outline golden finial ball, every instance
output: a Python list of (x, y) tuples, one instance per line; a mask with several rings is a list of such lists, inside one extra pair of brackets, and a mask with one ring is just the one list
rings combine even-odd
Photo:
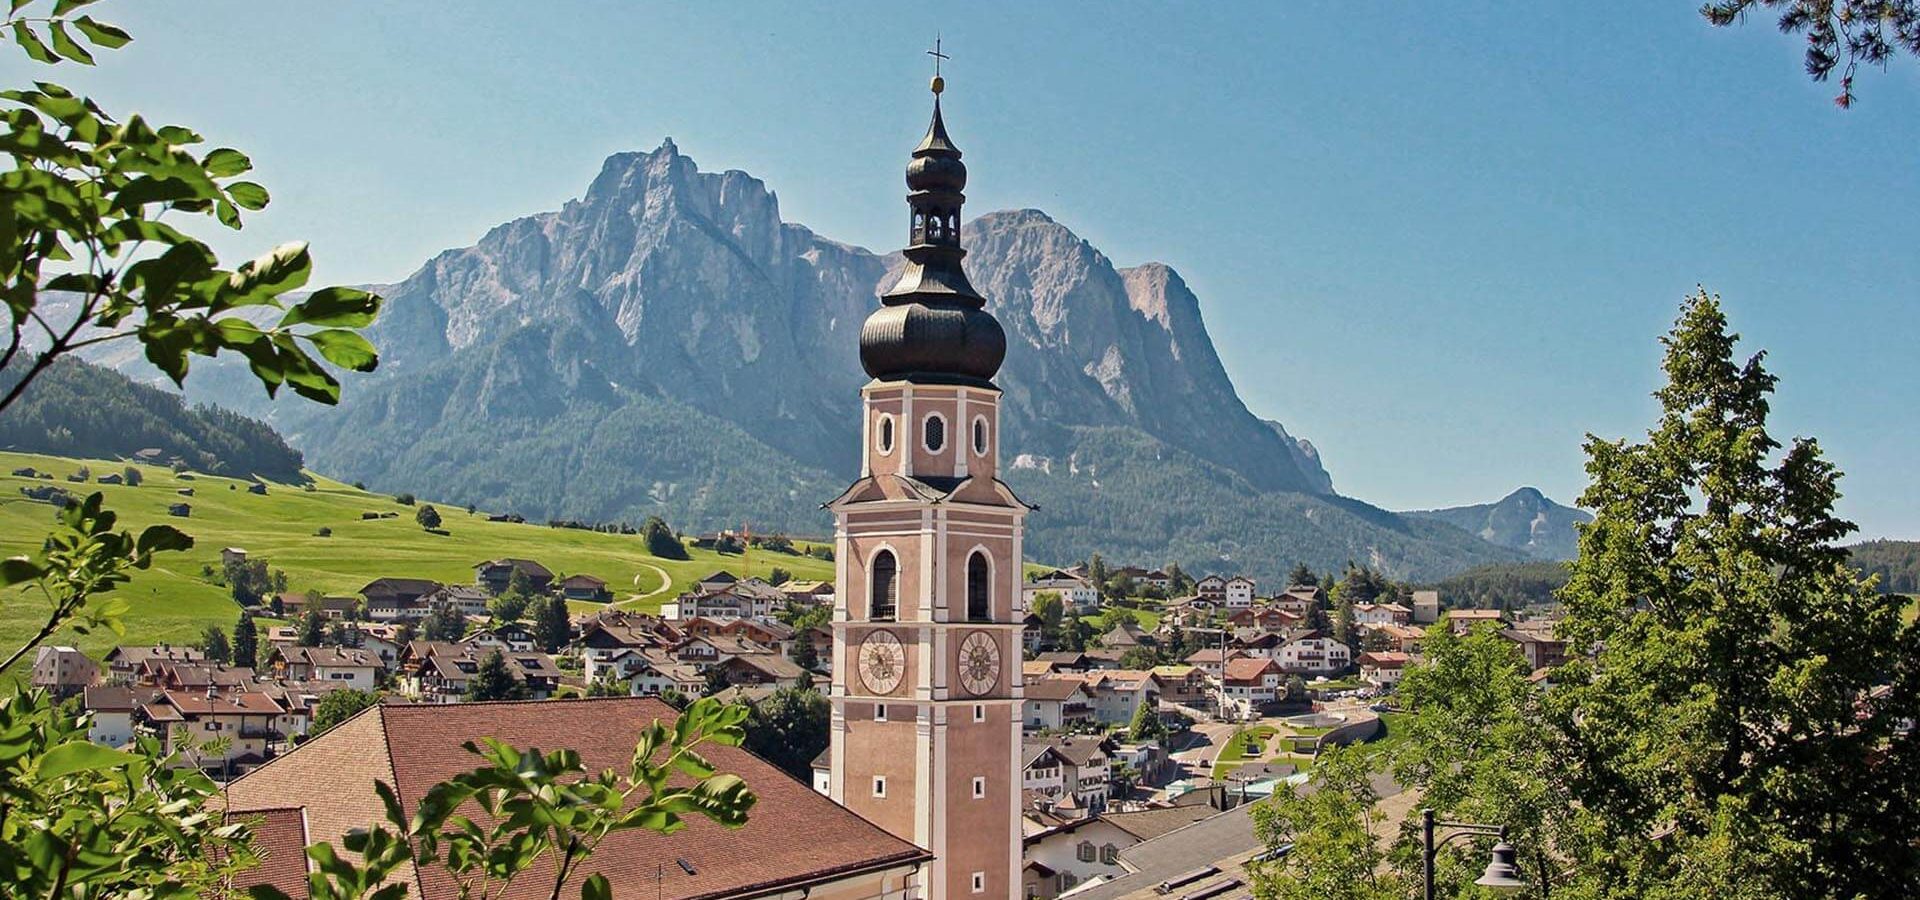
[(941, 94), (944, 90), (945, 83), (943, 77), (935, 75), (931, 82), (931, 92), (937, 95)]

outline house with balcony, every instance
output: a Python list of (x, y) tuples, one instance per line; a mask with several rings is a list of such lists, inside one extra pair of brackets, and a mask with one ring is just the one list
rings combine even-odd
[(1285, 672), (1309, 677), (1335, 675), (1346, 671), (1352, 665), (1352, 649), (1345, 644), (1335, 640), (1328, 634), (1312, 629), (1303, 629), (1289, 634), (1286, 641), (1274, 658)]
[(1070, 677), (1044, 677), (1028, 681), (1025, 687), (1022, 710), (1022, 726), (1028, 730), (1070, 730), (1091, 724), (1094, 717), (1094, 699), (1082, 679)]

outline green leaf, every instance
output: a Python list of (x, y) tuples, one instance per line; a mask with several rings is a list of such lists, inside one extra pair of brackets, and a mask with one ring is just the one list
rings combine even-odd
[(143, 530), (137, 541), (137, 548), (140, 553), (172, 552), (190, 550), (194, 545), (194, 539), (189, 535), (169, 525), (153, 525)]
[(138, 759), (133, 755), (101, 746), (85, 740), (67, 742), (55, 747), (42, 756), (36, 764), (35, 773), (40, 779), (54, 779), (78, 772), (114, 768), (130, 764)]
[(307, 324), (327, 327), (364, 328), (372, 323), (381, 303), (381, 297), (366, 291), (342, 287), (328, 287), (317, 291), (288, 311), (279, 323), (282, 328), (298, 324)]
[(94, 65), (94, 57), (70, 37), (63, 21), (56, 20), (50, 23), (50, 28), (54, 50), (61, 56), (84, 65)]
[(89, 5), (98, 0), (57, 0), (51, 15), (55, 17), (63, 17), (69, 13), (84, 6)]
[(56, 63), (60, 60), (23, 21), (16, 20), (13, 24), (14, 39), (23, 48), (30, 58), (43, 63)]
[(612, 896), (611, 886), (608, 880), (602, 873), (596, 872), (586, 878), (581, 885), (580, 900), (611, 900)]
[(303, 336), (314, 344), (324, 358), (338, 366), (360, 372), (370, 372), (376, 369), (378, 361), (377, 351), (369, 341), (355, 331), (344, 329), (327, 329)]
[(208, 153), (202, 162), (210, 176), (222, 178), (238, 175), (252, 168), (250, 160), (246, 155), (232, 148), (218, 148)]
[(227, 193), (234, 203), (243, 209), (258, 210), (268, 205), (270, 197), (268, 191), (261, 185), (251, 182), (237, 182), (227, 186)]
[(128, 33), (114, 25), (95, 20), (89, 16), (82, 16), (72, 24), (96, 46), (112, 49), (117, 49), (124, 46), (132, 40)]
[(23, 555), (0, 560), (0, 586), (8, 586), (37, 580), (46, 574), (46, 568)]
[(310, 275), (312, 262), (305, 242), (288, 242), (261, 256), (244, 264), (230, 276), (222, 294), (223, 306), (254, 305), (303, 286)]

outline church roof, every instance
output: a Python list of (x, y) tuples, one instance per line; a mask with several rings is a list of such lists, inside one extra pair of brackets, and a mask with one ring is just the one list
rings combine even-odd
[(916, 500), (929, 503), (960, 502), (1023, 508), (1030, 510), (1039, 508), (1023, 501), (1002, 481), (995, 479), (990, 482), (988, 494), (973, 493), (964, 498), (958, 497), (977, 481), (973, 477), (929, 476), (910, 476), (888, 473), (864, 476), (851, 484), (841, 495), (824, 504), (823, 508), (832, 508), (845, 503), (866, 502), (894, 499)]
[[(476, 762), (460, 745), (490, 735), (514, 747), (551, 746), (560, 735), (589, 771), (626, 768), (641, 729), (656, 720), (671, 722), (679, 713), (652, 697), (439, 705), (375, 706), (229, 784), (227, 792), (233, 811), (302, 808), (313, 839), (340, 842), (347, 831), (385, 818), (373, 781), (392, 784), (404, 808), (412, 810), (430, 786), (471, 768)], [(644, 885), (662, 900), (689, 900), (792, 890), (870, 868), (924, 861), (931, 855), (843, 808), (743, 748), (709, 746), (700, 750), (721, 771), (740, 775), (759, 798), (743, 828), (728, 829), (697, 816), (686, 816), (687, 828), (672, 836), (637, 830), (612, 833), (599, 847), (587, 869), (605, 874), (615, 885)], [(429, 868), (407, 878), (423, 900), (452, 900), (458, 890), (446, 870)], [(547, 895), (540, 883), (551, 878), (551, 869), (539, 865), (515, 882), (502, 900)], [(674, 863), (686, 859), (691, 873)], [(562, 892), (578, 893), (577, 883)]]

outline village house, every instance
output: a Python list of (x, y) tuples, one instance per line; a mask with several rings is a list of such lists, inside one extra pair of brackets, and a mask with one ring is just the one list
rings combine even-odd
[(497, 622), (489, 627), (477, 629), (461, 638), (458, 643), (472, 647), (479, 651), (498, 649), (504, 652), (529, 652), (535, 649), (536, 639), (531, 627), (523, 622)]
[(1274, 658), (1286, 673), (1309, 676), (1331, 676), (1345, 671), (1353, 664), (1351, 647), (1318, 630), (1304, 629), (1289, 634), (1285, 644)]
[(89, 727), (89, 740), (96, 744), (117, 749), (130, 743), (135, 735), (134, 715), (145, 693), (133, 687), (121, 685), (95, 685), (84, 688), (83, 705), (93, 715)]
[(1373, 651), (1360, 654), (1358, 662), (1362, 679), (1374, 685), (1384, 687), (1393, 685), (1398, 683), (1411, 661), (1409, 654), (1396, 651)]
[(1061, 777), (1063, 794), (1072, 794), (1081, 806), (1095, 813), (1107, 808), (1110, 797), (1110, 761), (1105, 737), (1083, 735), (1079, 736), (1060, 736), (1049, 739), (1045, 742), (1053, 748), (1063, 761)]
[(1227, 579), (1219, 575), (1211, 574), (1202, 578), (1195, 583), (1195, 596), (1200, 599), (1210, 601), (1214, 609), (1225, 605), (1227, 586)]
[(516, 558), (503, 558), (475, 563), (475, 585), (494, 595), (505, 593), (511, 585), (516, 572), (525, 579), (532, 594), (537, 595), (548, 593), (554, 582), (554, 573), (542, 564), (532, 560)]
[[(633, 751), (636, 723), (673, 721), (678, 712), (656, 699), (609, 698), (569, 701), (441, 706), (379, 704), (227, 786), (224, 804), (232, 814), (257, 819), (256, 840), (268, 846), (298, 848), (311, 841), (330, 843), (342, 851), (347, 834), (386, 817), (374, 781), (388, 782), (403, 811), (411, 815), (431, 787), (474, 766), (462, 744), (492, 737), (514, 747), (552, 747), (558, 736), (579, 752), (586, 770), (625, 769)], [(738, 897), (811, 897), (820, 900), (889, 900), (926, 895), (919, 879), (931, 855), (832, 802), (742, 748), (715, 745), (700, 749), (717, 770), (741, 776), (759, 797), (750, 817), (737, 830), (689, 815), (684, 830), (670, 836), (639, 828), (612, 833), (595, 848), (591, 869), (608, 874), (619, 897), (645, 896), (651, 900)], [(455, 900), (462, 893), (452, 879), (408, 868), (395, 876), (422, 900)], [(284, 817), (289, 834), (278, 834), (269, 810), (298, 812)], [(243, 874), (235, 889), (242, 895), (251, 884)], [(508, 898), (523, 897), (518, 884)]]
[(1308, 617), (1313, 609), (1322, 604), (1325, 595), (1319, 585), (1291, 585), (1279, 595), (1271, 599), (1268, 605), (1276, 609), (1304, 618)]
[(1494, 609), (1454, 609), (1446, 612), (1445, 616), (1450, 628), (1455, 635), (1465, 635), (1481, 625), (1491, 623), (1504, 628), (1505, 624), (1501, 611)]
[(1270, 605), (1264, 605), (1235, 610), (1226, 616), (1227, 625), (1236, 629), (1255, 629), (1268, 632), (1281, 632), (1299, 625), (1304, 621), (1304, 617)]
[(250, 689), (258, 679), (254, 668), (201, 663), (197, 664), (175, 662), (159, 659), (150, 659), (142, 663), (132, 679), (135, 684), (168, 690), (205, 692), (210, 689), (233, 691)]
[[(465, 644), (424, 641), (411, 642), (402, 659), (401, 686), (406, 695), (424, 703), (446, 704), (463, 702), (469, 684), (485, 658), (497, 648), (483, 648)], [(536, 652), (502, 652), (503, 659), (511, 676), (525, 686), (530, 699), (543, 699), (551, 695), (560, 685), (561, 672), (551, 658)]]
[(1434, 623), (1439, 619), (1441, 607), (1439, 594), (1438, 590), (1418, 590), (1413, 592), (1411, 601), (1412, 609), (1412, 622), (1421, 625)]
[(77, 648), (65, 645), (53, 646), (43, 645), (37, 648), (28, 681), (32, 687), (45, 690), (57, 698), (67, 698), (100, 681), (100, 667)]
[(1045, 677), (1027, 682), (1024, 693), (1022, 722), (1026, 730), (1070, 730), (1090, 724), (1093, 719), (1093, 697), (1081, 679), (1068, 677)]
[(1023, 585), (1025, 608), (1033, 608), (1039, 594), (1049, 592), (1059, 594), (1066, 612), (1087, 613), (1097, 611), (1099, 607), (1099, 591), (1085, 576), (1057, 569), (1037, 574)]
[(1508, 628), (1501, 631), (1500, 635), (1515, 644), (1520, 651), (1530, 671), (1555, 667), (1565, 662), (1565, 642), (1554, 639), (1549, 635), (1537, 631)]
[(1398, 603), (1360, 603), (1353, 606), (1354, 623), (1366, 625), (1411, 624), (1412, 612), (1409, 608)]
[(1279, 663), (1270, 658), (1250, 657), (1228, 661), (1222, 681), (1222, 697), (1225, 704), (1240, 718), (1254, 718), (1266, 708), (1284, 697), (1284, 674)]
[[(361, 598), (350, 596), (322, 596), (317, 607), (325, 619), (335, 621), (351, 618), (362, 602)], [(281, 617), (289, 619), (301, 619), (305, 614), (309, 604), (309, 597), (305, 592), (279, 592), (275, 597), (278, 602), (277, 612)]]
[(282, 680), (336, 682), (348, 687), (361, 690), (373, 690), (384, 666), (379, 656), (372, 650), (340, 647), (297, 647), (275, 648), (268, 653), (265, 664), (272, 677)]
[(1187, 656), (1182, 662), (1199, 669), (1216, 680), (1222, 676), (1226, 662), (1233, 659), (1245, 658), (1249, 655), (1240, 649), (1223, 649), (1215, 647), (1209, 647), (1197, 650)]
[[(638, 658), (625, 679), (630, 684), (630, 693), (637, 696), (657, 696), (670, 690), (689, 697), (698, 696), (706, 691), (707, 677), (693, 666), (676, 661), (667, 651), (629, 651)], [(626, 657), (620, 657), (613, 661), (614, 666), (626, 667)]]
[(364, 598), (367, 617), (375, 621), (423, 618), (427, 610), (420, 600), (442, 586), (437, 582), (425, 579), (393, 577), (381, 577), (360, 588), (359, 594)]
[(835, 602), (834, 583), (829, 581), (809, 580), (790, 580), (778, 586), (788, 601), (807, 606), (832, 606)]
[(1254, 579), (1244, 576), (1237, 576), (1226, 581), (1223, 588), (1223, 606), (1228, 609), (1243, 609), (1251, 607), (1254, 603), (1257, 586)]
[[(166, 754), (182, 751), (182, 762), (202, 768), (217, 778), (238, 775), (273, 758), (285, 737), (272, 726), (285, 710), (267, 694), (257, 691), (204, 692), (164, 691), (138, 705), (134, 715), (135, 726), (159, 739)], [(229, 740), (222, 752), (209, 743), (223, 738)]]
[(184, 663), (200, 663), (205, 661), (205, 655), (197, 648), (164, 644), (148, 646), (119, 645), (110, 650), (104, 658), (110, 680), (123, 683), (132, 681), (142, 665), (150, 660), (159, 660)]
[(560, 594), (567, 600), (587, 602), (609, 602), (613, 597), (608, 588), (608, 582), (595, 576), (584, 574), (574, 574), (560, 581)]
[(1414, 625), (1386, 624), (1388, 625), (1365, 625), (1357, 626), (1362, 636), (1363, 646), (1396, 651), (1410, 654), (1417, 652), (1425, 634), (1424, 629)]
[(1081, 676), (1094, 700), (1094, 717), (1100, 724), (1125, 725), (1131, 722), (1138, 708), (1144, 704), (1151, 709), (1157, 709), (1161, 686), (1151, 671), (1115, 669), (1093, 671)]
[(451, 584), (442, 586), (420, 598), (418, 605), (429, 612), (444, 607), (449, 607), (462, 616), (483, 617), (489, 615), (491, 596), (482, 588), (470, 585)]
[[(1026, 836), (1023, 842), (1032, 893), (1024, 896), (1049, 898), (1074, 889), (1093, 879), (1115, 879), (1129, 873), (1122, 856), (1125, 850), (1218, 814), (1216, 809), (1208, 805), (1198, 804), (1122, 812), (1106, 812), (1097, 816), (1070, 820)], [(1054, 884), (1042, 886), (1042, 872), (1054, 874)]]
[(655, 616), (621, 610), (607, 610), (581, 622), (579, 635), (571, 646), (580, 653), (583, 663), (583, 675), (589, 683), (611, 679), (625, 681), (639, 663), (633, 658), (610, 669), (606, 668), (624, 655), (630, 657), (639, 652), (659, 649), (664, 657), (664, 649), (684, 637), (678, 630)]
[(1104, 648), (1125, 652), (1142, 646), (1147, 635), (1132, 619), (1123, 619), (1120, 623), (1094, 639)]
[(1038, 614), (1029, 612), (1023, 620), (1023, 625), (1021, 642), (1023, 650), (1030, 655), (1040, 653), (1045, 641), (1045, 622)]
[(1176, 664), (1156, 666), (1152, 671), (1161, 687), (1160, 700), (1190, 707), (1206, 706), (1209, 701), (1209, 684), (1206, 672), (1195, 665)]
[(812, 683), (811, 675), (784, 655), (771, 653), (731, 656), (714, 666), (729, 686), (764, 686), (776, 688), (809, 687)]

